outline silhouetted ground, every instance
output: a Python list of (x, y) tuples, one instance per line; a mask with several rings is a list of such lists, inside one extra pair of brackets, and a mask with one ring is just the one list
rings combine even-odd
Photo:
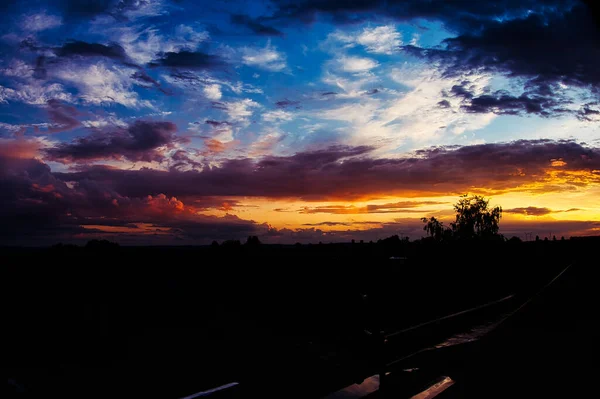
[[(483, 390), (514, 397), (537, 396), (534, 391), (550, 392), (555, 385), (567, 391), (595, 372), (597, 357), (596, 297), (597, 265), (585, 260), (598, 241), (573, 240), (562, 242), (439, 244), (425, 242), (340, 245), (149, 248), (105, 248), (1, 249), (7, 287), (8, 309), (5, 318), (9, 333), (6, 342), (9, 391), (20, 397), (154, 397), (177, 398), (237, 380), (245, 397), (260, 391), (259, 397), (318, 397), (377, 372), (374, 342), (363, 330), (391, 332), (516, 293), (523, 295), (534, 292), (572, 261), (580, 262), (553, 296), (519, 316), (524, 322), (510, 323), (476, 345), (469, 345), (426, 361), (426, 369), (452, 376), (458, 383), (447, 395), (477, 396)], [(417, 336), (391, 348), (385, 358), (419, 349), (429, 336)], [(526, 388), (517, 392), (511, 381), (524, 382)], [(407, 257), (408, 261), (390, 260), (390, 256)], [(431, 329), (432, 341), (441, 329)], [(591, 366), (583, 363), (591, 357)]]

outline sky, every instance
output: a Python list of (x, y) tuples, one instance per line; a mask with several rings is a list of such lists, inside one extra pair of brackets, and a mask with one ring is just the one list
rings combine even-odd
[(266, 243), (375, 241), (395, 234), (413, 239), (426, 235), (420, 218), (434, 216), (448, 224), (454, 217), (453, 205), (462, 194), (482, 195), (504, 209), (499, 231), (507, 237), (600, 235), (600, 26), (586, 3), (573, 0), (424, 1), (416, 0), (298, 0), (244, 1), (130, 0), (3, 1), (0, 14), (0, 245), (51, 245), (59, 242), (80, 244), (92, 239), (106, 239), (126, 245), (191, 245), (257, 236)]

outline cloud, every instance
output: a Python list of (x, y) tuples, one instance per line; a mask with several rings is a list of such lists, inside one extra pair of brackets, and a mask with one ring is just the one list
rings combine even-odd
[(346, 47), (353, 47), (357, 45), (364, 46), (365, 50), (370, 53), (390, 55), (398, 51), (400, 46), (402, 45), (401, 34), (396, 30), (394, 26), (387, 25), (376, 27), (364, 27), (361, 31), (346, 33), (337, 31), (329, 35), (328, 40), (344, 43)]
[(291, 100), (285, 99), (278, 101), (275, 104), (276, 106), (280, 108), (296, 107), (301, 103), (298, 101)]
[(60, 16), (50, 15), (45, 12), (29, 14), (23, 16), (20, 25), (21, 29), (28, 32), (38, 32), (58, 27), (62, 25), (62, 20)]
[(209, 36), (208, 32), (203, 30), (197, 30), (191, 26), (181, 24), (176, 26), (172, 32), (162, 32), (158, 29), (154, 27), (149, 27), (141, 28), (137, 26), (130, 26), (115, 28), (109, 31), (112, 38), (124, 48), (131, 59), (141, 65), (147, 64), (154, 60), (161, 54), (176, 53), (183, 51), (194, 52), (199, 49), (200, 44), (208, 40)]
[(462, 109), (468, 112), (481, 113), (488, 113), (492, 112), (496, 114), (505, 115), (536, 114), (543, 116), (557, 116), (564, 112), (568, 112), (563, 108), (560, 107), (565, 103), (554, 97), (548, 98), (537, 96), (529, 96), (525, 94), (518, 96), (513, 96), (504, 92), (500, 91), (490, 95), (484, 95), (472, 98), (468, 104), (461, 106)]
[[(487, 4), (477, 1), (454, 2), (409, 0), (365, 1), (342, 3), (327, 0), (317, 1), (308, 0), (291, 3), (276, 2), (279, 9), (273, 12), (275, 21), (313, 23), (317, 17), (329, 19), (336, 24), (345, 23), (354, 24), (369, 21), (414, 21), (422, 19), (441, 22), (449, 33), (456, 36), (445, 39), (440, 46), (421, 48), (414, 40), (401, 48), (404, 54), (421, 57), (441, 68), (446, 77), (483, 73), (502, 75), (527, 88), (520, 93), (505, 96), (501, 93), (474, 99), (472, 106), (467, 104), (465, 110), (474, 113), (491, 111), (501, 114), (529, 113), (544, 116), (561, 116), (565, 114), (564, 102), (578, 102), (574, 88), (592, 95), (598, 91), (600, 76), (597, 68), (600, 36), (594, 17), (583, 2), (555, 0), (540, 1), (526, 0), (519, 2), (502, 0)], [(392, 24), (376, 27), (367, 27), (360, 31), (337, 31), (330, 35), (328, 42), (334, 41), (347, 47), (362, 46), (370, 53), (389, 54), (400, 39), (396, 35)], [(565, 91), (560, 85), (570, 89)]]
[(292, 121), (294, 117), (292, 113), (280, 109), (276, 110), (268, 111), (262, 114), (262, 119), (266, 122), (276, 123), (279, 122), (287, 122)]
[(164, 159), (164, 153), (159, 149), (171, 147), (176, 140), (175, 135), (177, 128), (172, 122), (165, 122), (136, 121), (126, 129), (117, 128), (108, 132), (102, 131), (94, 131), (90, 135), (76, 138), (71, 143), (62, 143), (46, 150), (47, 159), (65, 163), (100, 160), (105, 159), (126, 159), (131, 161), (160, 162)]
[(228, 81), (230, 80), (216, 78), (209, 73), (211, 71), (203, 70), (190, 70), (172, 69), (168, 75), (162, 75), (162, 78), (167, 82), (184, 90), (199, 90), (204, 91), (205, 88), (212, 85), (217, 85), (221, 86), (221, 90), (227, 89), (235, 94), (240, 95), (244, 93), (257, 94), (261, 94), (263, 93), (262, 89), (250, 84), (239, 81)]
[(422, 64), (407, 64), (403, 63), (384, 74), (368, 73), (345, 77), (326, 71), (322, 82), (336, 86), (335, 100), (331, 100), (324, 104), (322, 99), (313, 113), (314, 117), (329, 120), (344, 122), (344, 138), (346, 143), (357, 145), (371, 144), (375, 142), (384, 144), (378, 150), (382, 156), (397, 152), (400, 147), (405, 151), (412, 149), (434, 144), (465, 142), (465, 133), (479, 130), (487, 126), (496, 116), (493, 112), (481, 113), (467, 112), (463, 107), (465, 99), (451, 92), (453, 87), (462, 84), (477, 96), (484, 94), (492, 77), (487, 75), (474, 73), (451, 78), (442, 76), (438, 71)]
[[(600, 149), (569, 141), (536, 140), (530, 141), (520, 140), (515, 142), (453, 147), (434, 147), (417, 151), (410, 157), (389, 159), (368, 157), (373, 147), (332, 147), (322, 150), (301, 152), (291, 156), (265, 156), (258, 160), (246, 159), (232, 159), (223, 161), (220, 165), (198, 171), (182, 172), (167, 172), (158, 170), (118, 171), (99, 167), (79, 172), (60, 174), (66, 180), (80, 180), (93, 177), (111, 182), (117, 191), (133, 196), (151, 192), (160, 192), (178, 197), (195, 195), (204, 196), (251, 196), (287, 198), (298, 198), (306, 200), (343, 200), (370, 199), (396, 195), (409, 196), (459, 195), (468, 192), (489, 195), (514, 191), (530, 193), (572, 191), (600, 184)], [(562, 157), (566, 166), (552, 166), (552, 161)]]
[(554, 212), (550, 209), (545, 207), (540, 208), (540, 207), (529, 206), (531, 207), (526, 207), (507, 209), (503, 209), (503, 213), (509, 213), (520, 214), (528, 216), (544, 216)]
[(47, 142), (39, 138), (26, 138), (21, 136), (16, 138), (0, 138), (0, 158), (7, 159), (17, 158), (18, 159), (32, 159), (38, 157), (42, 149), (47, 146)]
[(204, 86), (203, 91), (205, 95), (208, 99), (216, 101), (221, 99), (222, 96), (221, 87), (219, 84), (209, 84), (209, 85)]
[(94, 128), (98, 129), (113, 126), (121, 127), (122, 128), (127, 127), (127, 123), (117, 117), (113, 114), (109, 114), (108, 116), (95, 116), (95, 119), (85, 120), (80, 123), (85, 127), (90, 128)]
[(54, 99), (69, 102), (75, 102), (72, 94), (66, 91), (63, 85), (57, 83), (47, 84), (43, 84), (35, 82), (31, 82), (30, 84), (24, 84), (16, 83), (15, 85), (16, 89), (5, 87), (0, 85), (0, 104), (14, 101), (32, 105), (45, 105), (50, 100)]
[[(112, 169), (104, 167), (84, 167), (80, 173), (53, 173), (42, 161), (28, 158), (37, 151), (33, 142), (13, 140), (0, 141), (0, 200), (4, 206), (0, 209), (0, 236), (4, 244), (47, 245), (59, 242), (84, 242), (88, 239), (102, 237), (126, 243), (208, 243), (215, 239), (238, 239), (257, 234), (263, 242), (334, 242), (356, 240), (375, 240), (399, 233), (415, 239), (423, 235), (422, 224), (417, 218), (396, 219), (392, 222), (323, 221), (317, 224), (331, 228), (339, 225), (340, 229), (326, 231), (318, 228), (295, 229), (276, 228), (227, 214), (222, 217), (203, 215), (202, 210), (216, 210), (227, 212), (244, 205), (226, 195), (220, 196), (203, 195), (193, 200), (194, 195), (178, 197), (159, 191), (169, 187), (165, 182), (179, 180), (171, 187), (209, 191), (216, 187), (221, 192), (230, 190), (232, 185), (239, 185), (256, 173), (265, 174), (260, 179), (265, 186), (279, 187), (283, 182), (274, 180), (273, 171), (288, 163), (284, 175), (289, 177), (290, 168), (308, 164), (314, 169), (328, 169), (368, 154), (368, 149), (337, 148), (326, 151), (299, 154), (274, 162), (273, 157), (266, 157), (251, 170), (246, 162), (226, 166), (231, 170), (234, 165), (238, 180), (226, 180), (222, 168), (211, 169), (208, 173), (216, 175), (204, 176), (205, 171), (161, 172), (145, 169), (136, 171)], [(599, 221), (541, 221), (534, 225), (508, 221), (501, 223), (501, 233), (511, 236), (533, 231), (542, 237), (549, 232), (564, 236), (590, 234), (600, 228)], [(426, 203), (415, 201), (407, 201), (380, 205), (413, 209)], [(591, 152), (581, 154), (580, 150), (570, 152), (586, 164), (591, 158)], [(525, 143), (515, 143), (515, 148), (503, 147), (501, 158)], [(188, 183), (187, 188), (181, 185), (183, 175)], [(419, 164), (413, 158), (411, 170)], [(302, 184), (306, 186), (303, 174), (299, 173)], [(377, 166), (386, 169), (388, 161)], [(408, 189), (406, 179), (400, 184)], [(138, 190), (144, 194), (130, 195)]]
[(61, 3), (63, 3), (64, 11), (68, 18), (82, 18), (84, 19), (93, 18), (97, 19), (103, 15), (109, 16), (120, 22), (161, 15), (165, 13), (164, 6), (164, 1), (160, 0), (66, 0)]
[(445, 39), (443, 48), (420, 48), (413, 46), (404, 46), (406, 52), (439, 63), (448, 76), (473, 71), (483, 71), (506, 75), (514, 79), (518, 78), (525, 81), (526, 93), (516, 96), (500, 93), (473, 99), (467, 110), (473, 112), (487, 112), (491, 109), (498, 113), (518, 114), (522, 112), (539, 114), (543, 116), (562, 116), (566, 110), (559, 105), (575, 101), (577, 96), (564, 94), (566, 88), (597, 91), (600, 80), (600, 74), (597, 67), (600, 48), (600, 33), (594, 20), (584, 6), (581, 4), (563, 12), (531, 13), (527, 16), (505, 20), (487, 20), (480, 23), (480, 29), (463, 31), (456, 37)]
[[(241, 120), (231, 121), (233, 122), (226, 121), (206, 120), (202, 122), (194, 122), (190, 124), (190, 130), (196, 130), (203, 133), (202, 137), (209, 139), (205, 141), (205, 146), (213, 153), (223, 152), (227, 148), (224, 143), (230, 142), (234, 140), (233, 136), (235, 128), (234, 128)], [(208, 137), (204, 135), (206, 131), (201, 127), (207, 124), (209, 128)], [(226, 107), (222, 103), (221, 106)]]
[(170, 168), (180, 170), (199, 167), (200, 168), (204, 165), (197, 161), (191, 156), (190, 157), (190, 152), (183, 150), (177, 150), (171, 155), (171, 159), (175, 162)]
[(286, 57), (283, 53), (277, 51), (276, 47), (271, 45), (270, 40), (264, 48), (255, 48), (245, 47), (241, 49), (241, 60), (243, 64), (274, 72), (279, 72), (284, 70), (287, 68)]
[(52, 73), (57, 77), (74, 85), (79, 90), (78, 95), (84, 102), (94, 105), (100, 105), (114, 103), (120, 104), (126, 107), (134, 108), (145, 107), (152, 108), (152, 104), (147, 100), (141, 100), (136, 92), (132, 90), (132, 81), (131, 76), (135, 71), (135, 69), (114, 65), (99, 63), (88, 65), (81, 65), (72, 63), (68, 63), (63, 65)]
[(17, 59), (12, 59), (7, 67), (4, 68), (0, 68), (0, 73), (6, 76), (18, 78), (25, 79), (33, 77), (34, 69), (31, 65), (21, 60)]
[(75, 107), (66, 105), (55, 99), (52, 99), (47, 101), (47, 110), (49, 118), (53, 125), (48, 131), (48, 133), (53, 133), (71, 130), (81, 125), (81, 122), (75, 117), (79, 115), (79, 113)]
[(259, 35), (266, 36), (283, 36), (283, 33), (273, 27), (265, 25), (257, 20), (250, 17), (246, 15), (240, 14), (231, 14), (231, 22), (238, 25), (245, 27), (254, 33)]
[(375, 60), (368, 58), (364, 57), (348, 56), (340, 57), (338, 61), (339, 69), (345, 72), (355, 73), (366, 72), (378, 66), (378, 64)]
[(527, 216), (545, 216), (552, 213), (572, 212), (581, 210), (577, 208), (573, 208), (565, 210), (553, 210), (549, 208), (545, 207), (538, 207), (530, 206), (528, 207), (524, 207), (508, 209), (503, 209), (503, 213), (508, 213), (519, 214)]
[(248, 118), (252, 116), (254, 108), (259, 108), (260, 104), (248, 98), (236, 101), (226, 102), (219, 103), (219, 107), (222, 107), (232, 121), (237, 122), (247, 122)]
[(193, 52), (191, 51), (183, 51), (179, 52), (167, 52), (162, 54), (162, 57), (150, 63), (149, 66), (154, 67), (184, 68), (185, 69), (210, 69), (223, 66), (224, 65), (223, 61), (219, 56), (205, 53), (200, 51)]
[(356, 41), (359, 44), (365, 46), (366, 50), (369, 52), (381, 54), (393, 54), (401, 44), (401, 36), (399, 32), (397, 32), (393, 26), (381, 26), (374, 28), (364, 28), (362, 32), (357, 36)]
[(107, 45), (96, 43), (90, 43), (82, 41), (72, 40), (53, 50), (58, 57), (73, 57), (77, 56), (82, 57), (105, 57), (126, 62), (127, 56), (123, 48), (119, 45), (114, 43)]
[(525, 0), (517, 2), (510, 0), (499, 0), (490, 5), (476, 0), (453, 2), (438, 0), (424, 2), (420, 0), (360, 0), (349, 2), (340, 2), (336, 0), (301, 0), (290, 3), (284, 0), (274, 0), (279, 7), (273, 14), (275, 18), (284, 21), (291, 22), (312, 23), (317, 19), (317, 15), (330, 18), (333, 22), (339, 24), (343, 23), (354, 24), (367, 21), (392, 18), (398, 21), (407, 21), (416, 19), (441, 20), (451, 30), (475, 29), (480, 26), (481, 22), (489, 21), (508, 20), (525, 16), (532, 13), (543, 13), (561, 12), (569, 9), (573, 2), (558, 0)]
[(365, 206), (343, 205), (332, 205), (312, 207), (307, 206), (300, 209), (298, 213), (313, 214), (318, 213), (341, 214), (354, 214), (377, 213), (392, 213), (415, 212), (423, 213), (427, 211), (422, 209), (415, 209), (423, 206), (432, 205), (441, 205), (447, 203), (434, 201), (402, 201), (402, 202), (379, 204), (370, 204)]
[(123, 196), (98, 181), (73, 182), (69, 184), (55, 176), (47, 165), (36, 159), (8, 158), (0, 150), (0, 200), (4, 206), (0, 209), (0, 240), (6, 245), (50, 245), (59, 242), (84, 242), (93, 238), (106, 238), (127, 243), (147, 243), (151, 242), (174, 243), (182, 241), (190, 243), (207, 243), (215, 239), (241, 239), (267, 229), (249, 220), (244, 220), (230, 214), (220, 217), (198, 214), (203, 207), (195, 208), (174, 197), (161, 194), (132, 197)]

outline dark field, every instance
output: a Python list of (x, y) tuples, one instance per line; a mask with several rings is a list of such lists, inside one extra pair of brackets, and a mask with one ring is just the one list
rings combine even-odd
[[(597, 376), (598, 345), (596, 341), (598, 262), (594, 262), (597, 239), (522, 243), (496, 242), (470, 244), (398, 243), (287, 246), (102, 248), (2, 249), (1, 259), (7, 290), (6, 345), (9, 392), (16, 397), (148, 397), (178, 398), (233, 381), (241, 383), (235, 394), (244, 397), (320, 397), (381, 371), (382, 365), (407, 357), (385, 369), (402, 381), (404, 368), (419, 368), (425, 382), (431, 376), (450, 375), (457, 383), (442, 395), (457, 397), (536, 397), (558, 391), (587, 393)], [(478, 341), (407, 356), (424, 348), (432, 347), (473, 326), (503, 318), (533, 296), (533, 300)], [(457, 317), (393, 335), (396, 331), (510, 296), (506, 301)], [(570, 263), (572, 267), (541, 295), (534, 295)], [(391, 336), (383, 350), (377, 342), (377, 330)]]

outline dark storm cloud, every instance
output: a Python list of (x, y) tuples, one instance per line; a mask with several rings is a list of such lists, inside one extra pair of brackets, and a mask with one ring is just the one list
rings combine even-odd
[(525, 92), (519, 95), (511, 95), (500, 92), (475, 98), (461, 86), (457, 86), (453, 94), (464, 96), (467, 101), (466, 110), (473, 112), (493, 112), (504, 114), (534, 113), (543, 116), (562, 115), (565, 111), (563, 105), (568, 101), (558, 84), (577, 87), (597, 93), (600, 82), (600, 71), (597, 66), (600, 62), (600, 28), (584, 5), (580, 4), (564, 12), (552, 11), (504, 21), (488, 20), (481, 22), (477, 30), (462, 31), (458, 36), (444, 40), (442, 48), (419, 48), (412, 46), (403, 47), (405, 52), (440, 63), (445, 74), (452, 76), (470, 72), (474, 70), (500, 73), (515, 78), (526, 79)]
[(174, 169), (179, 169), (189, 167), (195, 167), (200, 168), (204, 165), (202, 163), (195, 160), (191, 157), (189, 152), (184, 150), (178, 150), (170, 156), (175, 163), (170, 167)]
[(549, 97), (536, 95), (529, 95), (525, 94), (518, 96), (511, 95), (504, 91), (498, 91), (494, 93), (471, 98), (469, 103), (461, 106), (464, 111), (476, 113), (487, 113), (491, 112), (501, 115), (511, 115), (534, 114), (547, 117), (552, 116), (556, 116), (568, 112), (564, 107), (567, 101), (559, 99), (558, 95)]
[[(535, 141), (453, 148), (436, 148), (420, 151), (417, 157), (403, 160), (374, 160), (367, 157), (369, 148), (333, 148), (326, 151), (304, 153), (289, 157), (267, 157), (260, 161), (231, 163), (201, 172), (164, 172), (145, 169), (138, 171), (88, 167), (77, 173), (52, 173), (49, 167), (40, 160), (31, 158), (39, 143), (20, 140), (4, 141), (0, 143), (0, 224), (1, 243), (31, 243), (44, 244), (102, 236), (117, 240), (124, 239), (145, 242), (155, 229), (163, 229), (163, 243), (174, 239), (195, 242), (217, 239), (243, 238), (248, 235), (259, 235), (264, 242), (311, 242), (348, 241), (352, 239), (375, 240), (399, 233), (416, 238), (422, 235), (422, 223), (416, 218), (401, 219), (366, 230), (340, 225), (348, 229), (329, 232), (314, 228), (293, 230), (277, 229), (233, 216), (218, 217), (199, 215), (198, 211), (209, 209), (229, 210), (244, 205), (224, 197), (206, 195), (207, 192), (233, 192), (264, 196), (313, 194), (310, 186), (331, 187), (323, 194), (331, 196), (352, 191), (361, 194), (377, 191), (383, 186), (388, 194), (399, 186), (404, 192), (450, 181), (461, 189), (467, 188), (466, 181), (504, 188), (536, 180), (549, 163), (561, 156), (560, 168), (577, 172), (596, 171), (600, 168), (600, 150), (587, 148), (572, 142)], [(502, 233), (509, 234), (535, 230), (559, 231), (566, 235), (582, 235), (598, 227), (598, 222), (565, 222), (543, 222), (535, 226), (504, 222)], [(406, 201), (380, 205), (375, 209), (401, 207), (411, 209), (431, 202)], [(155, 193), (163, 189), (185, 193), (189, 198), (185, 204), (171, 194)], [(544, 208), (527, 207), (508, 211), (542, 214), (548, 211)], [(126, 233), (107, 233), (103, 226), (130, 228)], [(272, 189), (258, 192), (252, 189), (258, 183)], [(307, 181), (307, 171), (320, 170)], [(520, 174), (513, 173), (515, 168), (520, 170)], [(300, 176), (299, 181), (289, 176)], [(281, 186), (286, 181), (294, 183)]]
[(283, 33), (273, 27), (262, 24), (261, 22), (246, 15), (240, 14), (233, 14), (231, 17), (231, 22), (238, 25), (243, 26), (247, 28), (253, 32), (259, 35), (268, 36), (283, 36)]
[(56, 99), (52, 99), (47, 101), (47, 110), (50, 120), (55, 126), (48, 129), (48, 133), (55, 133), (70, 130), (80, 126), (81, 124), (76, 117), (79, 113), (76, 108), (65, 104)]
[(582, 107), (576, 115), (579, 120), (584, 121), (596, 121), (600, 120), (600, 110), (598, 107), (598, 103), (590, 103), (592, 104), (587, 104)]
[(165, 158), (159, 147), (170, 146), (177, 140), (175, 134), (177, 126), (170, 122), (136, 121), (126, 129), (122, 128), (107, 132), (101, 131), (94, 131), (90, 135), (76, 138), (72, 142), (59, 144), (55, 147), (46, 150), (47, 159), (67, 163), (92, 160), (107, 159), (127, 159), (131, 161), (160, 162)]
[[(7, 147), (7, 151), (0, 151), (0, 200), (3, 205), (0, 209), (0, 244), (26, 244), (49, 245), (61, 241), (83, 240), (95, 237), (99, 234), (118, 240), (120, 236), (134, 237), (138, 242), (147, 242), (154, 228), (163, 229), (163, 243), (178, 238), (194, 242), (198, 240), (242, 238), (248, 235), (254, 235), (264, 228), (252, 221), (244, 220), (232, 215), (221, 217), (199, 215), (195, 212), (203, 208), (188, 207), (176, 198), (163, 195), (132, 197), (123, 196), (101, 182), (89, 180), (67, 184), (52, 173), (49, 167), (40, 160), (14, 157), (24, 153), (9, 149), (15, 142), (9, 144), (2, 142), (0, 148)], [(136, 232), (120, 233), (109, 233), (103, 230), (103, 226), (133, 228)], [(150, 227), (137, 227), (140, 223)]]
[(73, 40), (66, 43), (54, 50), (55, 54), (60, 57), (71, 57), (75, 56), (86, 57), (105, 57), (117, 60), (124, 61), (127, 59), (125, 51), (120, 45), (113, 43), (106, 45), (98, 43), (90, 43), (82, 41)]
[(224, 61), (217, 55), (209, 54), (199, 51), (194, 52), (190, 51), (182, 51), (180, 52), (169, 52), (165, 53), (158, 59), (149, 64), (150, 67), (164, 67), (173, 68), (196, 69), (210, 69), (224, 66)]
[(600, 31), (590, 16), (585, 7), (576, 7), (568, 12), (546, 16), (534, 14), (526, 18), (502, 22), (487, 22), (479, 34), (467, 33), (445, 40), (446, 51), (431, 54), (446, 60), (450, 69), (466, 69), (482, 68), (494, 71), (506, 72), (512, 75), (533, 78), (538, 82), (549, 82), (562, 81), (566, 83), (579, 85), (596, 84), (600, 81), (600, 72), (597, 67), (600, 57)]
[(391, 17), (401, 20), (408, 20), (419, 18), (442, 20), (450, 29), (471, 29), (477, 27), (480, 21), (491, 20), (498, 18), (512, 18), (525, 16), (532, 12), (546, 12), (567, 9), (576, 1), (562, 0), (500, 0), (489, 2), (474, 0), (453, 1), (441, 0), (352, 0), (343, 2), (335, 0), (275, 0), (279, 7), (274, 19), (298, 20), (307, 23), (313, 22), (318, 15), (331, 18), (337, 22), (345, 23), (360, 22), (378, 16)]
[[(529, 190), (551, 191), (570, 190), (583, 186), (600, 183), (600, 149), (587, 147), (572, 141), (532, 140), (520, 140), (516, 142), (455, 147), (436, 147), (418, 151), (413, 157), (397, 159), (375, 159), (368, 157), (371, 147), (332, 147), (324, 150), (299, 153), (285, 157), (267, 156), (257, 161), (250, 159), (225, 160), (220, 167), (205, 167), (202, 171), (170, 172), (147, 169), (126, 171), (109, 169), (99, 166), (78, 172), (59, 174), (64, 179), (77, 181), (88, 179), (110, 182), (116, 191), (132, 196), (161, 192), (177, 196), (234, 196), (293, 197), (308, 200), (348, 200), (398, 194), (407, 195), (443, 195), (477, 191), (490, 192), (503, 192), (536, 183)], [(577, 180), (553, 183), (554, 179), (562, 176), (566, 178), (569, 173), (578, 173)]]

